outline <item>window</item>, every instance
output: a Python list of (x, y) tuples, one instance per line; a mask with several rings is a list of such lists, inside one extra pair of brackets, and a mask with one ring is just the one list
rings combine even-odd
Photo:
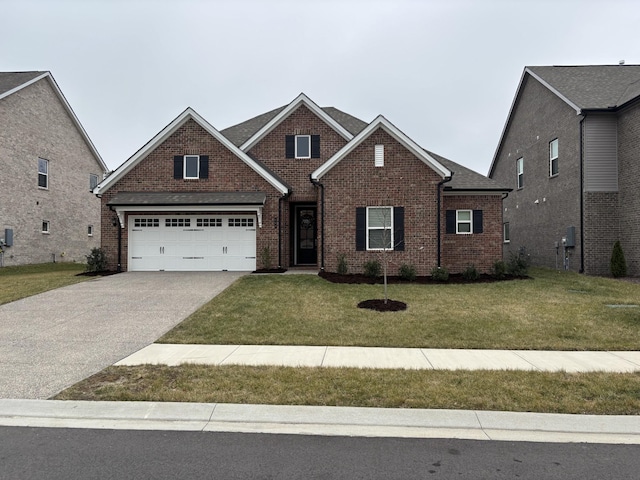
[(510, 237), (509, 226), (509, 222), (505, 222), (503, 225), (503, 239), (504, 243), (510, 243)]
[(89, 181), (90, 191), (94, 191), (93, 190), (98, 184), (98, 176), (94, 174), (90, 174), (89, 177)]
[(88, 236), (93, 236), (93, 225), (88, 225), (87, 232)]
[(165, 221), (165, 227), (190, 227), (190, 218), (166, 218)]
[(183, 179), (196, 179), (200, 178), (199, 175), (199, 171), (200, 167), (199, 163), (199, 156), (195, 155), (185, 155), (184, 160), (184, 172)]
[(197, 227), (222, 227), (222, 219), (220, 218), (197, 218), (196, 223), (197, 223)]
[(42, 230), (41, 230), (43, 234), (49, 234), (50, 232), (50, 222), (45, 220), (43, 220), (42, 223)]
[(302, 159), (306, 159), (311, 158), (311, 135), (297, 135), (295, 138), (295, 158)]
[(375, 167), (383, 167), (384, 165), (384, 145), (375, 145), (375, 149), (374, 162)]
[(553, 139), (549, 144), (549, 160), (550, 176), (554, 176), (558, 175), (559, 171), (558, 158), (558, 139)]
[(208, 178), (209, 164), (209, 157), (206, 155), (183, 155), (179, 156), (174, 156), (174, 179), (204, 179)]
[(228, 221), (228, 226), (231, 227), (253, 227), (254, 225), (254, 219), (252, 218), (229, 218)]
[(159, 226), (159, 219), (157, 218), (135, 218), (134, 221), (134, 228), (160, 227)]
[(372, 250), (393, 249), (393, 211), (392, 207), (367, 207), (367, 250)]
[(523, 158), (521, 157), (516, 161), (517, 175), (517, 188), (519, 189), (523, 188)]
[(473, 234), (478, 234), (483, 233), (483, 210), (474, 210), (466, 209), (462, 210), (446, 210), (446, 234), (460, 234), (464, 235)]
[(301, 159), (320, 158), (320, 135), (308, 135), (285, 135), (285, 158), (292, 158)]
[(456, 234), (469, 234), (473, 233), (472, 224), (472, 210), (456, 210)]
[(38, 187), (45, 189), (48, 189), (48, 160), (43, 159), (39, 158), (38, 161)]

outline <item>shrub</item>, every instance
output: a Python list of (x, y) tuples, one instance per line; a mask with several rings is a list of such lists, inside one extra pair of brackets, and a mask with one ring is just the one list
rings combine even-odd
[(466, 281), (476, 281), (479, 279), (480, 275), (475, 266), (474, 265), (470, 265), (463, 271), (462, 276)]
[(510, 254), (509, 260), (507, 264), (507, 272), (511, 275), (519, 277), (527, 276), (529, 265), (529, 257), (522, 248), (517, 254), (512, 252)]
[(625, 277), (627, 274), (627, 269), (625, 257), (620, 243), (619, 241), (616, 241), (614, 245), (611, 257), (610, 264), (611, 273), (613, 277)]
[(271, 252), (269, 246), (266, 246), (262, 249), (261, 254), (262, 268), (268, 270), (272, 268), (273, 259), (272, 258)]
[(92, 248), (90, 255), (86, 255), (87, 263), (85, 268), (87, 272), (101, 272), (106, 270), (107, 266), (107, 260), (105, 251), (101, 248)]
[(339, 253), (337, 257), (338, 264), (337, 265), (337, 273), (342, 275), (346, 275), (348, 272), (348, 266), (346, 258), (346, 254), (342, 253)]
[(372, 260), (365, 263), (363, 267), (365, 276), (375, 278), (381, 275), (382, 268), (380, 262), (377, 260)]
[(416, 269), (413, 265), (403, 264), (399, 269), (399, 277), (404, 280), (411, 281), (415, 281), (417, 277), (417, 274)]
[(448, 281), (449, 277), (449, 273), (447, 269), (444, 267), (434, 267), (431, 271), (431, 275), (433, 280), (444, 282)]
[(491, 274), (494, 278), (499, 279), (503, 279), (506, 275), (507, 267), (504, 261), (502, 260), (496, 260), (493, 264), (491, 270)]

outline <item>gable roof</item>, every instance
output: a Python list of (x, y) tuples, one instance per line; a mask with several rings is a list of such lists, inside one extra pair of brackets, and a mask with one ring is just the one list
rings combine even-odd
[(434, 158), (451, 171), (453, 176), (450, 182), (444, 183), (443, 192), (476, 192), (480, 191), (489, 192), (509, 192), (514, 189), (504, 187), (494, 180), (483, 175), (446, 158), (432, 152), (426, 151)]
[(275, 188), (283, 195), (289, 193), (289, 187), (280, 179), (274, 174), (266, 169), (261, 163), (247, 155), (223, 135), (192, 109), (190, 107), (186, 109), (175, 119), (148, 142), (94, 189), (94, 194), (100, 194), (106, 191), (121, 178), (131, 170), (150, 153), (189, 120), (193, 120), (263, 178)]
[[(240, 149), (244, 151), (249, 150), (291, 114), (303, 105), (308, 108), (317, 116), (344, 138), (348, 141), (353, 138), (353, 134), (331, 115), (318, 106), (303, 93), (302, 93), (289, 104), (282, 108), (268, 113), (261, 116), (260, 121), (266, 120), (269, 114), (274, 113), (274, 115), (270, 118), (248, 138), (240, 145)], [(253, 124), (244, 126), (248, 129)], [(260, 117), (255, 117), (253, 121)], [(240, 125), (251, 122), (250, 121)]]
[(81, 136), (98, 162), (104, 173), (108, 172), (108, 168), (84, 129), (82, 125), (64, 96), (50, 72), (46, 71), (29, 71), (27, 72), (0, 72), (0, 100), (9, 96), (43, 79), (47, 80), (78, 130)]
[(318, 180), (322, 177), (374, 132), (379, 128), (383, 129), (417, 157), (430, 167), (443, 178), (450, 177), (453, 173), (407, 136), (384, 117), (384, 116), (380, 115), (365, 128), (354, 138), (322, 165), (311, 174), (311, 180)]
[(579, 66), (531, 66), (525, 68), (525, 73), (535, 78), (570, 105), (579, 113), (583, 110), (616, 109), (640, 95), (640, 65), (626, 65)]
[(527, 78), (531, 77), (535, 79), (575, 110), (577, 115), (583, 114), (591, 111), (613, 111), (640, 97), (640, 65), (622, 65), (568, 66), (525, 66), (500, 137), (488, 174), (491, 177), (515, 108)]

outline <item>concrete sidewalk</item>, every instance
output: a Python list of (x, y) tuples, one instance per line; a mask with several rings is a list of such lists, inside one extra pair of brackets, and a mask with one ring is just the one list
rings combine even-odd
[(451, 438), (477, 440), (627, 444), (640, 444), (640, 416), (601, 416), (479, 411), (297, 406), (136, 402), (97, 402), (0, 399), (0, 426), (67, 428), (225, 432), (407, 438)]
[(345, 367), (391, 369), (512, 370), (587, 372), (596, 371), (618, 373), (640, 371), (640, 352), (634, 351), (599, 352), (569, 351), (488, 350), (406, 348), (310, 346), (236, 345), (196, 345), (152, 344), (119, 361), (116, 365), (164, 364), (173, 366), (188, 363), (214, 365), (271, 365), (301, 367)]

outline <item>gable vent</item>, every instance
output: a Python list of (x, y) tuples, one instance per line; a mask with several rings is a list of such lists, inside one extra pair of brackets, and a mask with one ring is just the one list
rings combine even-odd
[(384, 145), (375, 145), (375, 158), (374, 163), (375, 167), (383, 167), (384, 165)]

